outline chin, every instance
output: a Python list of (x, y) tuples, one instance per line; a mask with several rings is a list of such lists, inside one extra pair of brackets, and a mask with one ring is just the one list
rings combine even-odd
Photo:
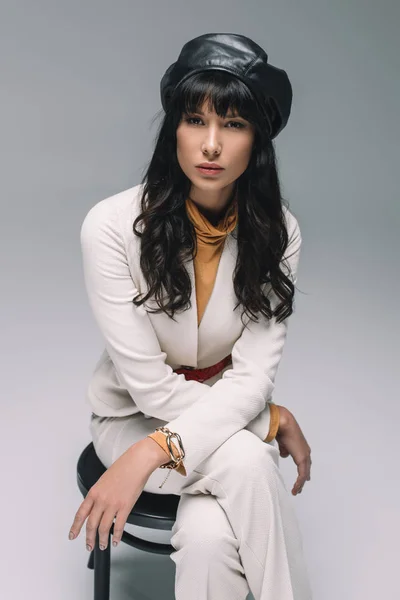
[(211, 177), (207, 178), (197, 174), (190, 178), (191, 180), (197, 187), (207, 189), (211, 187), (214, 189), (219, 188), (223, 188), (233, 182), (230, 179), (228, 180), (222, 176), (218, 177)]

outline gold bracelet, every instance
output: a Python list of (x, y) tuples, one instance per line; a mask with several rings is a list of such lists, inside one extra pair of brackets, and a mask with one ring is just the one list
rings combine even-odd
[[(185, 453), (180, 435), (178, 433), (172, 432), (166, 427), (159, 427), (154, 430), (159, 431), (166, 435), (166, 440), (170, 455), (170, 460), (167, 464), (160, 465), (160, 468), (177, 469), (181, 465), (183, 460), (185, 456)], [(171, 442), (172, 438), (176, 438), (179, 446), (179, 451), (178, 456), (173, 455), (176, 448)]]

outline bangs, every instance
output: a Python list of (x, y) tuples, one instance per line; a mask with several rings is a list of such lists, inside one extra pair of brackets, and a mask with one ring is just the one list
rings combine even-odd
[(233, 113), (228, 115), (240, 116), (250, 122), (254, 122), (254, 112), (257, 111), (255, 98), (249, 89), (243, 82), (233, 75), (227, 72), (215, 70), (210, 70), (205, 72), (195, 74), (183, 82), (178, 88), (174, 103), (175, 106), (180, 115), (187, 113), (196, 113), (201, 112), (204, 102), (207, 101), (207, 107), (210, 111), (214, 110), (220, 118), (225, 118), (228, 111)]

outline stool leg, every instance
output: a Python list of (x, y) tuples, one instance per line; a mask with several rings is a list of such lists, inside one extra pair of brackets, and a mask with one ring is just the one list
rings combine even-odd
[(92, 550), (89, 558), (87, 567), (90, 569), (94, 569), (94, 550)]
[(110, 548), (111, 536), (109, 533), (106, 550), (100, 550), (99, 545), (99, 534), (97, 530), (94, 552), (94, 600), (109, 600), (110, 590)]

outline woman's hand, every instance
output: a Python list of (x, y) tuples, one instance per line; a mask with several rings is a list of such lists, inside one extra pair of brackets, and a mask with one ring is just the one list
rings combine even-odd
[(279, 428), (276, 437), (281, 457), (285, 458), (291, 455), (298, 469), (298, 477), (292, 489), (292, 494), (295, 495), (301, 492), (305, 482), (311, 480), (310, 473), (312, 461), (311, 458), (311, 449), (306, 440), (299, 425), (291, 412), (283, 406), (279, 406), (280, 418)]
[(146, 438), (134, 444), (114, 462), (90, 489), (87, 495), (76, 513), (71, 529), (69, 539), (75, 539), (79, 534), (85, 520), (87, 519), (86, 530), (86, 546), (89, 551), (93, 550), (95, 544), (97, 529), (99, 532), (99, 546), (103, 551), (107, 546), (109, 532), (116, 516), (113, 532), (113, 545), (116, 546), (121, 540), (127, 518), (141, 493), (152, 471), (160, 465), (168, 461), (168, 455), (150, 438)]

